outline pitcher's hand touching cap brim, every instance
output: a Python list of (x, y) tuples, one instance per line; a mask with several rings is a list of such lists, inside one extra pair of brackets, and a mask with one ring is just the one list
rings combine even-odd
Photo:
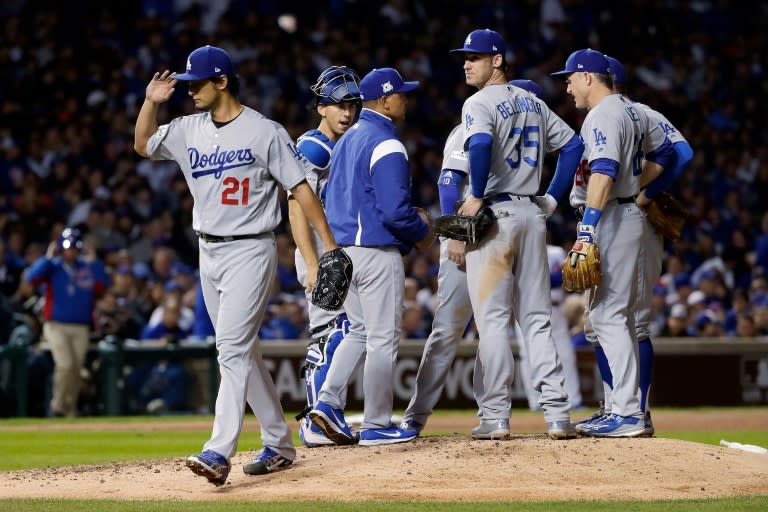
[(499, 53), (503, 58), (506, 54), (507, 46), (503, 38), (498, 32), (488, 29), (481, 29), (471, 32), (466, 38), (463, 47), (449, 51), (452, 53), (467, 53), (490, 54), (494, 55)]
[(187, 59), (186, 72), (175, 76), (175, 80), (188, 81), (192, 81), (203, 80), (226, 75), (230, 76), (235, 74), (235, 69), (230, 56), (224, 49), (208, 45), (192, 51)]
[(377, 68), (366, 74), (360, 82), (360, 93), (363, 101), (367, 102), (372, 101), (385, 96), (397, 93), (404, 93), (415, 90), (419, 85), (419, 81), (404, 81), (398, 71), (393, 68)]
[(575, 51), (568, 57), (564, 69), (557, 72), (551, 73), (551, 76), (568, 75), (578, 72), (586, 72), (610, 75), (610, 68), (608, 60), (602, 53), (588, 48)]

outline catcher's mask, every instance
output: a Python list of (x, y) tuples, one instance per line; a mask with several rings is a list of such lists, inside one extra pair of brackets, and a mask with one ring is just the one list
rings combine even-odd
[(332, 66), (321, 73), (316, 82), (311, 88), (312, 92), (316, 95), (316, 100), (317, 104), (336, 104), (344, 102), (356, 102), (361, 101), (361, 97), (359, 87), (360, 78), (354, 71), (347, 67), (341, 66)]

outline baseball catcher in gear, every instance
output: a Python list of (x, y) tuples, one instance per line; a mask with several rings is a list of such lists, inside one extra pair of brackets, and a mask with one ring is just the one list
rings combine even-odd
[(317, 104), (336, 104), (344, 102), (360, 102), (359, 77), (352, 69), (344, 66), (332, 66), (322, 72), (315, 84), (311, 86), (311, 90), (316, 96), (315, 100)]
[(645, 212), (649, 223), (661, 234), (666, 238), (672, 241), (679, 239), (684, 225), (691, 215), (688, 209), (668, 193), (662, 192), (655, 197), (649, 204), (641, 207)]
[(567, 255), (562, 267), (563, 287), (566, 290), (572, 292), (581, 292), (599, 285), (601, 281), (600, 254), (597, 246), (595, 243), (577, 239), (572, 248)]
[(351, 260), (345, 251), (341, 248), (337, 248), (323, 254), (318, 261), (318, 272), (314, 288), (310, 299), (313, 304), (325, 310), (332, 311), (340, 309), (343, 305), (347, 295), (352, 277), (353, 265)]

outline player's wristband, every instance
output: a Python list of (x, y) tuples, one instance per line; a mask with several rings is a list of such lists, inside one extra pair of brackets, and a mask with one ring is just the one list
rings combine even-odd
[(595, 227), (599, 221), (602, 215), (602, 211), (596, 208), (591, 207), (587, 207), (584, 212), (583, 218), (581, 222), (583, 226), (584, 225)]

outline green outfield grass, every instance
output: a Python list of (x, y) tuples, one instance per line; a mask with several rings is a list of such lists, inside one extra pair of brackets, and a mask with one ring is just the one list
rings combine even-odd
[[(159, 417), (81, 418), (73, 420), (29, 419), (0, 420), (0, 427), (46, 424), (84, 425), (83, 431), (42, 430), (0, 430), (0, 472), (54, 466), (180, 457), (197, 452), (209, 436), (213, 417), (195, 416)], [(463, 511), (481, 512), (508, 511), (598, 512), (603, 511), (650, 512), (662, 509), (666, 512), (768, 511), (768, 496), (745, 496), (713, 500), (630, 502), (590, 502), (521, 503), (517, 502), (449, 503), (360, 502), (352, 503), (272, 503), (228, 502), (217, 506), (226, 506), (227, 512), (307, 510), (344, 512), (349, 511), (395, 512), (417, 510), (446, 512)], [(13, 499), (0, 501), (0, 512), (11, 511), (35, 512), (64, 510), (77, 512), (146, 511), (194, 512), (212, 509), (212, 502), (149, 502)], [(657, 436), (715, 445), (722, 439), (768, 447), (768, 431), (743, 430), (688, 432), (659, 430)], [(203, 426), (199, 429), (178, 431), (146, 430), (146, 425), (193, 420)], [(244, 429), (237, 450), (242, 451), (260, 448), (260, 433)], [(93, 430), (93, 426), (84, 427), (92, 422), (111, 423), (110, 430)], [(442, 411), (441, 416), (468, 416), (469, 411)], [(516, 409), (512, 415), (541, 414)], [(437, 435), (442, 433), (427, 429), (424, 434)], [(768, 415), (768, 407), (756, 409)], [(708, 408), (695, 410), (712, 411)]]

